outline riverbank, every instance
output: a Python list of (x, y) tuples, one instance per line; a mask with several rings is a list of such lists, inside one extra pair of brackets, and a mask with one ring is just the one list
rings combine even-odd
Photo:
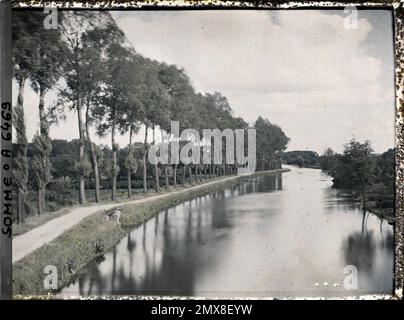
[[(203, 184), (186, 189), (120, 204), (111, 204), (102, 206), (102, 210), (88, 213), (89, 209), (94, 210), (94, 207), (85, 207), (80, 210), (87, 210), (87, 216), (75, 225), (69, 228), (52, 240), (44, 242), (41, 247), (25, 255), (13, 264), (13, 289), (15, 295), (42, 295), (51, 292), (45, 289), (43, 284), (44, 278), (43, 268), (47, 265), (54, 265), (58, 271), (58, 289), (66, 286), (72, 279), (75, 273), (97, 257), (102, 255), (117, 243), (130, 229), (146, 221), (159, 212), (176, 204), (240, 183), (242, 180), (264, 175), (289, 171), (291, 169), (280, 169), (271, 171), (260, 172), (247, 176), (233, 176), (214, 181), (209, 181)], [(110, 210), (117, 206), (121, 206), (120, 224), (105, 219), (105, 211)], [(26, 241), (25, 245), (29, 245)], [(65, 218), (66, 216), (57, 219)]]
[(394, 224), (395, 222), (395, 220), (394, 209), (392, 208), (383, 209), (377, 208), (375, 200), (374, 202), (370, 201), (366, 207), (365, 206), (365, 210), (366, 210), (383, 220), (387, 220), (389, 224)]

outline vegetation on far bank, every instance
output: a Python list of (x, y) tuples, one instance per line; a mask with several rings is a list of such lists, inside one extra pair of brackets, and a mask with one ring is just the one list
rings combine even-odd
[(363, 208), (377, 215), (390, 221), (394, 221), (394, 206), (395, 202), (394, 198), (395, 180), (395, 153), (393, 148), (381, 154), (374, 154), (369, 141), (361, 143), (354, 139), (345, 145), (342, 154), (335, 153), (331, 149), (327, 149), (324, 154), (319, 159), (320, 166), (325, 171), (333, 178), (333, 186), (336, 188), (345, 188), (351, 190), (360, 198)]

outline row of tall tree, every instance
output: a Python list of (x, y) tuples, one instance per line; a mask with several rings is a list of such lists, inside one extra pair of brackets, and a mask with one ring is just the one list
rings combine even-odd
[[(15, 165), (13, 171), (17, 194), (17, 222), (23, 222), (28, 180), (30, 169), (37, 195), (37, 210), (40, 215), (45, 211), (46, 188), (53, 179), (51, 162), (52, 144), (49, 134), (50, 127), (65, 118), (68, 111), (74, 111), (77, 116), (78, 139), (77, 160), (74, 165), (74, 176), (78, 178), (79, 202), (83, 205), (86, 201), (86, 181), (90, 176), (94, 182), (95, 202), (100, 201), (100, 148), (93, 142), (92, 127), (99, 136), (109, 136), (111, 140), (110, 160), (107, 173), (111, 181), (111, 199), (115, 201), (117, 194), (117, 177), (120, 171), (118, 155), (119, 147), (116, 141), (117, 135), (128, 133), (129, 139), (124, 164), (127, 174), (128, 197), (132, 196), (132, 177), (141, 162), (143, 170), (143, 192), (148, 192), (147, 175), (147, 155), (149, 147), (157, 143), (157, 135), (161, 135), (161, 140), (174, 139), (170, 124), (173, 119), (180, 122), (180, 131), (189, 128), (195, 129), (202, 135), (202, 129), (246, 129), (250, 126), (241, 118), (234, 115), (227, 99), (219, 93), (199, 93), (195, 91), (189, 78), (182, 69), (146, 58), (137, 53), (108, 12), (84, 11), (64, 11), (59, 14), (58, 29), (45, 29), (43, 25), (44, 13), (37, 11), (15, 11), (13, 18), (13, 54), (14, 76), (18, 89), (17, 103), (14, 109), (14, 124), (16, 135), (14, 153)], [(288, 139), (281, 129), (260, 116), (253, 125), (257, 131), (257, 153), (261, 169), (270, 169), (276, 165), (276, 154), (286, 149)], [(38, 112), (40, 121), (39, 130), (33, 140), (29, 158), (27, 154), (28, 144), (25, 130), (24, 93), (27, 82), (39, 96)], [(189, 176), (192, 169), (197, 175), (202, 169), (224, 174), (234, 173), (234, 166), (224, 165), (208, 168), (201, 165), (189, 166)], [(154, 166), (155, 190), (160, 191), (160, 170), (165, 172), (166, 188), (169, 188), (168, 165), (159, 166)], [(141, 159), (135, 154), (134, 137), (142, 126), (144, 131)], [(45, 97), (50, 90), (57, 92), (58, 100), (55, 105), (45, 106)], [(175, 163), (173, 170), (174, 186), (176, 186), (177, 168)]]

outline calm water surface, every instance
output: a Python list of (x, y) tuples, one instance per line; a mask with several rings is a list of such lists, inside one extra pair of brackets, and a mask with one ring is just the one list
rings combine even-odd
[[(192, 200), (161, 212), (146, 223), (130, 232), (114, 249), (79, 273), (75, 282), (62, 290), (61, 295), (142, 294), (212, 296), (317, 296), (355, 295), (370, 293), (392, 293), (393, 251), (393, 227), (373, 215), (367, 215), (364, 221), (361, 207), (351, 200), (348, 193), (332, 189), (332, 181), (319, 170), (291, 167), (291, 172), (253, 179), (231, 188)], [(358, 290), (344, 290), (344, 268), (347, 264), (358, 267)]]

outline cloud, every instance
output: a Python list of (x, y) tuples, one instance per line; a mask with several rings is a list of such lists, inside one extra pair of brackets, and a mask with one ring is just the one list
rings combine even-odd
[[(227, 96), (236, 114), (251, 122), (261, 115), (280, 125), (291, 139), (290, 149), (310, 148), (321, 152), (324, 147), (329, 145), (337, 149), (353, 136), (363, 139), (370, 139), (379, 152), (393, 145), (393, 119), (394, 97), (393, 74), (392, 43), (388, 36), (376, 31), (371, 21), (378, 21), (377, 28), (383, 25), (391, 26), (391, 17), (380, 11), (373, 11), (359, 16), (358, 29), (344, 29), (344, 14), (314, 10), (296, 10), (266, 11), (262, 10), (194, 11), (113, 11), (112, 15), (139, 53), (151, 58), (183, 67), (198, 91), (205, 92), (219, 91)], [(75, 115), (69, 115), (68, 121), (50, 132), (56, 136), (77, 137)], [(127, 144), (124, 136), (120, 141), (121, 145)], [(107, 143), (108, 139), (98, 140)]]
[[(354, 136), (360, 139), (369, 139), (375, 142), (379, 150), (392, 146), (393, 136), (389, 130), (393, 125), (394, 92), (391, 60), (387, 71), (385, 63), (370, 52), (373, 28), (369, 21), (359, 13), (358, 29), (344, 29), (344, 15), (317, 10), (307, 11), (244, 11), (193, 11), (172, 15), (168, 12), (131, 12), (115, 14), (116, 19), (140, 53), (158, 60), (176, 64), (184, 68), (199, 91), (206, 92), (220, 91), (227, 96), (234, 110), (250, 122), (262, 115), (281, 125), (291, 138), (290, 148), (312, 148), (320, 152), (327, 144), (340, 149), (342, 144)], [(383, 16), (387, 25), (391, 22)], [(390, 48), (393, 43), (386, 41)], [(386, 53), (391, 52), (386, 45)]]
[[(159, 60), (178, 64), (183, 67), (196, 82), (200, 90), (209, 90), (233, 88), (264, 92), (272, 92), (278, 88), (317, 90), (338, 90), (347, 86), (347, 80), (357, 86), (362, 82), (376, 82), (380, 77), (379, 61), (367, 55), (360, 44), (371, 30), (371, 26), (364, 20), (359, 22), (361, 27), (356, 30), (344, 30), (344, 18), (336, 15), (326, 15), (318, 11), (283, 11), (278, 13), (278, 23), (274, 23), (265, 11), (193, 11), (173, 16), (167, 13), (162, 15), (154, 12), (129, 12), (117, 19), (139, 52)], [(147, 14), (148, 19), (136, 18)], [(366, 74), (362, 71), (366, 65)]]

